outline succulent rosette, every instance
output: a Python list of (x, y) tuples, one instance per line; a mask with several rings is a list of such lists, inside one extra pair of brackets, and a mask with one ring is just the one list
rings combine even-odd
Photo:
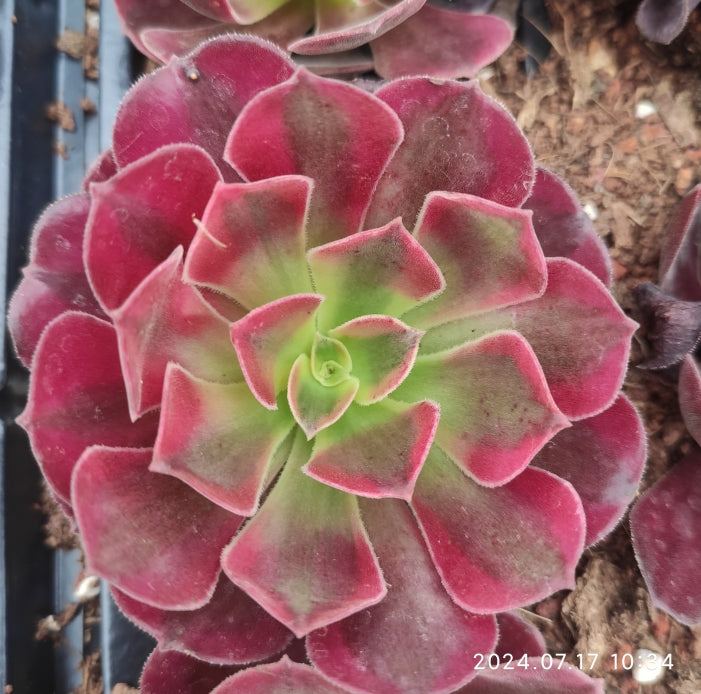
[(510, 115), (474, 84), (413, 78), (391, 82), (374, 94), (296, 68), (279, 49), (253, 36), (215, 39), (139, 81), (128, 93), (117, 116), (112, 147), (88, 173), (84, 191), (51, 205), (36, 225), (24, 278), (12, 301), (9, 319), (18, 354), (31, 369), (29, 403), (21, 418), (47, 482), (80, 529), (88, 570), (106, 579), (125, 614), (160, 641), (141, 683), (145, 692), (167, 692), (174, 676), (198, 692), (231, 674), (216, 692), (257, 691), (279, 677), (279, 691), (442, 693), (461, 689), (477, 675), (475, 654), (490, 654), (498, 638), (496, 615), (574, 584), (574, 568), (584, 548), (613, 528), (634, 494), (646, 454), (637, 412), (620, 393), (634, 323), (623, 314), (608, 292), (609, 268), (606, 252), (568, 186), (535, 164), (529, 146)]
[(295, 53), (320, 72), (334, 73), (374, 69), (385, 79), (422, 73), (441, 78), (470, 77), (500, 56), (514, 39), (514, 9), (494, 10), (495, 0), (395, 0), (388, 2), (372, 0), (172, 0), (115, 0), (124, 31), (140, 51), (158, 62), (165, 63), (174, 55), (185, 55), (204, 39), (227, 33), (249, 33), (271, 40), (284, 49)]

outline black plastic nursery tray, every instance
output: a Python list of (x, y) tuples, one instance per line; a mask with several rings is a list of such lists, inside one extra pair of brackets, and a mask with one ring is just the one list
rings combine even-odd
[[(29, 237), (34, 223), (44, 207), (54, 199), (79, 189), (86, 167), (109, 143), (113, 119), (121, 96), (132, 81), (132, 58), (111, 2), (104, 1), (100, 10), (86, 15), (86, 0), (0, 0), (0, 274), (0, 298), (3, 306), (19, 280), (21, 268), (26, 263)], [(15, 358), (6, 337), (4, 353), (0, 353), (2, 465), (0, 479), (0, 680), (1, 691), (16, 694), (67, 694), (82, 690), (82, 663), (100, 650), (104, 691), (109, 693), (118, 681), (135, 686), (145, 657), (152, 648), (152, 640), (123, 619), (103, 589), (100, 600), (101, 616), (98, 626), (89, 626), (80, 605), (75, 618), (54, 638), (36, 639), (39, 622), (78, 601), (73, 592), (81, 567), (79, 551), (53, 551), (45, 545), (44, 515), (40, 507), (41, 476), (29, 448), (26, 434), (13, 422), (26, 401), (27, 373)], [(56, 50), (56, 39), (68, 29), (84, 35), (87, 21), (99, 19), (100, 80), (86, 80), (82, 62)], [(47, 118), (47, 105), (60, 100), (71, 109), (76, 123), (73, 131), (62, 130)], [(81, 107), (84, 98), (96, 105), (96, 113), (88, 116)], [(5, 333), (5, 311), (1, 311), (0, 323)]]

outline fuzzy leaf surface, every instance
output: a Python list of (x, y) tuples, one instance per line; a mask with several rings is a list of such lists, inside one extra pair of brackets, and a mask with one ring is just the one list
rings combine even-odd
[(184, 271), (184, 280), (222, 292), (249, 310), (286, 296), (311, 291), (305, 256), (305, 222), (313, 181), (302, 177), (287, 176), (246, 184), (220, 184), (215, 187), (203, 215), (201, 224), (188, 253)]
[(387, 595), (380, 603), (310, 634), (306, 642), (310, 660), (325, 676), (355, 692), (382, 692), (386, 694), (423, 694), (452, 691), (475, 676), (475, 660), (464, 654), (491, 652), (497, 637), (495, 618), (491, 615), (478, 616), (463, 610), (452, 601), (442, 586), (410, 511), (402, 501), (388, 499), (376, 500), (363, 499), (361, 503), (362, 514), (380, 561), (389, 588)]
[(17, 421), (28, 431), (34, 453), (49, 484), (62, 501), (71, 504), (71, 475), (78, 459), (88, 447), (98, 444), (112, 446), (149, 446), (154, 439), (158, 417), (150, 413), (133, 423), (129, 416), (126, 393), (119, 364), (116, 333), (110, 324), (92, 316), (76, 312), (66, 312), (51, 322), (42, 335), (34, 357), (27, 407)]
[(223, 553), (222, 564), (226, 574), (277, 619), (299, 636), (332, 623), (381, 600), (386, 593), (386, 587), (359, 513), (356, 499), (352, 496), (322, 484), (301, 473), (301, 467), (309, 459), (310, 445), (298, 434), (289, 459), (280, 477), (259, 511)]
[[(393, 82), (377, 91), (376, 96), (389, 105), (398, 115), (404, 128), (404, 139), (380, 181), (366, 220), (366, 226), (380, 226), (400, 215), (408, 228), (412, 227), (427, 194), (437, 189), (474, 195), (508, 206), (517, 207), (529, 196), (535, 175), (535, 166), (529, 145), (511, 115), (502, 107), (481, 92), (476, 83), (440, 82), (426, 78), (415, 77)], [(431, 161), (431, 166), (416, 167), (419, 161)]]
[(289, 411), (268, 411), (257, 402), (245, 383), (222, 384), (210, 383), (194, 377), (175, 364), (170, 362), (166, 370), (158, 436), (156, 440), (151, 470), (177, 477), (210, 500), (239, 515), (250, 516), (256, 511), (260, 497), (266, 485), (278, 471), (285, 458), (280, 461), (281, 448), (294, 423)]
[(131, 597), (161, 609), (190, 610), (200, 608), (211, 599), (220, 573), (219, 555), (241, 523), (242, 518), (226, 511), (171, 476), (154, 474), (147, 469), (153, 455), (151, 449), (134, 449), (93, 446), (85, 451), (77, 463), (72, 480), (72, 498), (86, 554), (88, 571), (104, 578)]
[[(301, 68), (293, 78), (275, 88), (269, 89), (250, 101), (235, 124), (226, 146), (226, 158), (244, 178), (251, 181), (289, 174), (299, 174), (314, 179), (316, 186), (310, 209), (307, 228), (308, 248), (347, 236), (359, 230), (377, 182), (401, 140), (402, 128), (394, 112), (372, 96), (349, 84), (318, 78)], [(262, 156), (261, 141), (266, 145)]]
[(118, 606), (131, 620), (158, 640), (160, 649), (181, 651), (195, 656), (207, 662), (221, 665), (244, 664), (267, 658), (279, 652), (288, 645), (293, 636), (284, 626), (272, 618), (264, 609), (221, 574), (212, 598), (202, 607), (195, 610), (163, 610), (143, 603), (114, 588), (112, 593)]
[(411, 503), (445, 586), (455, 601), (465, 609), (480, 613), (503, 611), (539, 600), (557, 590), (574, 587), (574, 569), (583, 549), (585, 520), (581, 503), (570, 484), (547, 472), (529, 467), (507, 484), (491, 489), (478, 485), (467, 476), (435, 445), (430, 451), (418, 480)]

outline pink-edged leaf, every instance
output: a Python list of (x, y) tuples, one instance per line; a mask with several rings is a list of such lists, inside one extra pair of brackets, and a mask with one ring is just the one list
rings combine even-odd
[(352, 85), (316, 77), (301, 68), (288, 82), (268, 90), (251, 100), (235, 123), (226, 147), (226, 158), (245, 179), (256, 180), (287, 174), (300, 174), (314, 179), (315, 188), (310, 208), (307, 235), (309, 247), (344, 237), (359, 230), (377, 182), (401, 139), (401, 126), (394, 112), (373, 96)]
[(161, 610), (134, 599), (113, 587), (112, 593), (118, 606), (135, 624), (155, 637), (161, 649), (186, 652), (210, 663), (227, 665), (248, 663), (270, 657), (283, 650), (293, 638), (292, 633), (273, 618), (245, 593), (221, 574), (212, 598), (204, 606), (196, 610)]
[(314, 479), (347, 492), (373, 498), (394, 497), (410, 500), (415, 482), (433, 439), (439, 417), (439, 408), (433, 403), (427, 401), (408, 405), (387, 399), (370, 406), (351, 405), (342, 418), (332, 426), (322, 430), (316, 435), (313, 453), (303, 471)]
[(547, 668), (539, 656), (529, 658), (523, 667), (503, 665), (495, 670), (488, 669), (466, 686), (458, 690), (455, 694), (535, 694), (605, 694), (603, 679), (590, 679), (586, 674), (571, 666)]
[(435, 262), (403, 226), (400, 220), (394, 220), (383, 227), (357, 233), (349, 237), (315, 248), (308, 252), (308, 260), (317, 291), (327, 297), (319, 313), (319, 329), (333, 328), (357, 317), (372, 314), (386, 314), (398, 316), (417, 304), (429, 300), (444, 289), (445, 281)]
[(388, 104), (398, 115), (404, 127), (405, 138), (380, 180), (366, 219), (366, 226), (379, 226), (400, 215), (407, 226), (412, 226), (427, 194), (435, 189), (475, 195), (507, 206), (518, 207), (529, 196), (535, 175), (535, 165), (529, 144), (511, 115), (500, 105), (482, 92), (477, 83), (441, 82), (427, 78), (409, 78), (391, 83), (377, 91), (376, 96)]
[(223, 666), (211, 664), (181, 652), (169, 650), (163, 650), (157, 647), (147, 659), (140, 680), (140, 694), (204, 694), (208, 693), (226, 678), (242, 668), (239, 666)]
[(482, 68), (496, 60), (510, 45), (514, 37), (514, 27), (507, 21), (499, 16), (486, 14), (474, 14), (438, 8), (427, 4), (411, 17), (395, 28), (372, 41), (371, 46), (377, 73), (387, 80), (405, 76), (430, 74), (433, 78), (472, 78)]
[[(168, 16), (168, 24), (163, 19), (151, 28), (144, 26), (141, 31), (140, 36), (146, 54), (154, 57), (158, 62), (165, 63), (174, 55), (182, 56), (196, 49), (199, 44), (223, 34), (251, 34), (271, 41), (286, 51), (290, 42), (306, 34), (314, 22), (314, 0), (296, 0), (292, 2), (287, 2), (277, 10), (254, 24), (240, 25), (230, 22), (225, 23), (209, 20), (202, 16), (196, 16), (184, 26), (177, 26)], [(134, 0), (143, 5), (142, 0)]]
[(329, 335), (340, 340), (349, 353), (352, 364), (352, 374), (359, 379), (359, 387), (354, 400), (363, 405), (375, 403), (382, 399), (398, 387), (411, 370), (415, 359), (423, 332), (414, 329), (395, 318), (382, 315), (368, 315), (351, 320), (330, 331)]
[(308, 438), (312, 438), (320, 431), (336, 422), (346, 411), (353, 401), (358, 390), (359, 383), (357, 378), (350, 376), (333, 385), (326, 385), (317, 380), (312, 370), (312, 362), (306, 354), (300, 354), (291, 368), (288, 382), (287, 399), (293, 416)]
[(481, 483), (490, 486), (503, 484), (521, 472), (540, 448), (554, 435), (569, 423), (554, 403), (540, 365), (527, 342), (517, 333), (504, 331), (490, 335), (450, 350), (418, 358), (411, 373), (393, 395), (396, 399), (408, 402), (429, 398), (440, 405), (441, 414), (435, 440), (464, 470)]
[(153, 47), (145, 45), (144, 39), (151, 26), (167, 27), (169, 31), (180, 32), (201, 31), (205, 29), (211, 29), (218, 24), (206, 17), (196, 12), (181, 0), (159, 0), (158, 4), (136, 0), (114, 0), (114, 4), (121, 22), (123, 32), (127, 35), (137, 49), (157, 62), (166, 62), (171, 55)]
[(641, 32), (648, 38), (664, 44), (669, 44), (681, 33), (685, 26), (691, 11), (698, 5), (700, 0), (674, 0), (667, 2), (660, 0), (643, 0), (638, 10), (636, 21)]
[(698, 579), (701, 560), (701, 452), (694, 451), (673, 467), (670, 472), (652, 487), (637, 501), (630, 514), (633, 546), (654, 605), (666, 611), (683, 624), (694, 625), (701, 623), (701, 584)]
[(560, 589), (573, 587), (575, 567), (584, 548), (585, 518), (581, 503), (572, 486), (549, 472), (529, 467), (505, 485), (495, 488), (486, 488), (473, 482), (437, 447), (433, 445), (417, 482), (411, 503), (447, 590), (460, 606), (478, 613), (503, 611), (535, 602)]
[(113, 138), (115, 158), (120, 167), (137, 160), (164, 145), (179, 142), (197, 144), (204, 148), (223, 170), (228, 181), (235, 175), (222, 160), (225, 143), (232, 125), (242, 109), (257, 92), (287, 79), (293, 72), (292, 63), (279, 49), (267, 42), (252, 36), (227, 36), (201, 45), (192, 53), (182, 58), (174, 59), (165, 67), (139, 80), (126, 95), (117, 114)]
[(549, 257), (566, 257), (586, 267), (608, 287), (611, 285), (612, 275), (611, 260), (606, 246), (597, 233), (592, 222), (582, 209), (574, 192), (569, 185), (553, 173), (538, 166), (534, 186), (530, 196), (522, 206), (533, 211), (533, 225), (544, 254)]
[(119, 361), (115, 331), (111, 325), (92, 316), (68, 311), (52, 321), (42, 335), (34, 357), (27, 407), (17, 421), (28, 431), (33, 451), (46, 478), (54, 491), (62, 501), (70, 503), (70, 481), (74, 466), (85, 449), (96, 444), (133, 447), (152, 445), (157, 429), (157, 416), (149, 414), (132, 424), (129, 414)]
[(340, 688), (331, 683), (310, 666), (291, 661), (286, 655), (277, 663), (265, 664), (239, 672), (221, 683), (211, 694), (240, 694), (244, 692), (248, 694), (348, 694), (348, 690)]
[(154, 269), (112, 316), (117, 331), (122, 367), (132, 416), (136, 417), (160, 405), (166, 365), (171, 361), (178, 363), (196, 376), (214, 382), (227, 383), (243, 380), (230, 339), (227, 321), (213, 311), (193, 287), (181, 281), (182, 267), (182, 247), (177, 247), (170, 257)]
[(503, 612), (497, 615), (497, 622), (499, 630), (499, 640), (495, 652), (503, 658), (510, 655), (517, 659), (524, 655), (539, 657), (547, 652), (547, 648), (545, 640), (541, 632), (534, 626), (515, 612)]
[(249, 309), (292, 294), (308, 292), (312, 289), (306, 265), (304, 226), (313, 183), (308, 179), (290, 176), (244, 184), (220, 184), (215, 187), (187, 257), (184, 272), (185, 280), (223, 293)]
[(291, 368), (299, 354), (310, 352), (315, 334), (314, 325), (316, 312), (324, 297), (317, 294), (301, 294), (283, 298), (253, 310), (230, 327), (230, 336), (248, 385), (259, 402), (269, 409), (277, 408), (276, 397), (287, 385)]
[(546, 285), (546, 269), (545, 260), (532, 225), (530, 212), (503, 206), (471, 195), (439, 192), (429, 194), (417, 220), (415, 237), (440, 268), (447, 285), (445, 291), (431, 302), (409, 312), (406, 318), (411, 324), (427, 327), (538, 297), (544, 292)]
[(361, 46), (399, 25), (423, 6), (426, 0), (398, 0), (388, 3), (369, 2), (368, 0), (336, 0), (332, 2), (316, 2), (317, 12), (315, 34), (295, 41), (289, 46), (290, 50), (300, 54), (310, 54), (331, 53)]
[(514, 328), (524, 335), (534, 350), (542, 367), (554, 399), (561, 411), (571, 420), (589, 417), (606, 409), (617, 397), (626, 371), (631, 337), (638, 325), (626, 316), (603, 284), (591, 273), (578, 264), (563, 258), (547, 259), (548, 273), (548, 285), (542, 297), (504, 310), (511, 313)]
[(600, 540), (613, 529), (634, 497), (644, 469), (647, 451), (645, 431), (640, 417), (634, 407), (623, 395), (619, 395), (612, 406), (595, 416), (575, 422), (573, 426), (560, 432), (534, 458), (533, 465), (547, 470), (570, 482), (576, 490), (582, 502), (586, 517), (586, 544), (590, 545)]
[(298, 434), (289, 459), (279, 479), (259, 511), (225, 550), (222, 557), (222, 565), (227, 575), (277, 619), (299, 636), (343, 618), (381, 600), (387, 591), (360, 517), (355, 497), (321, 484), (302, 473), (301, 468), (309, 459), (310, 445)]
[(491, 653), (497, 638), (495, 619), (492, 615), (478, 616), (464, 611), (453, 602), (444, 590), (410, 512), (403, 502), (389, 499), (361, 501), (361, 511), (379, 558), (389, 587), (387, 595), (380, 603), (308, 635), (307, 648), (310, 660), (324, 675), (355, 692), (381, 692), (385, 694), (422, 694), (451, 691), (475, 676), (473, 653)]
[(256, 511), (262, 492), (284, 461), (286, 451), (282, 444), (295, 423), (287, 410), (269, 411), (258, 403), (245, 383), (223, 384), (211, 383), (197, 379), (172, 362), (166, 370), (158, 436), (150, 469), (155, 472), (170, 474), (180, 479), (212, 501), (239, 515), (250, 516)]
[(94, 162), (90, 165), (82, 182), (82, 190), (88, 192), (91, 184), (105, 181), (117, 174), (118, 169), (112, 149), (107, 149), (102, 152)]
[(242, 518), (221, 508), (173, 477), (150, 472), (148, 466), (152, 457), (152, 449), (134, 449), (93, 446), (84, 452), (73, 471), (72, 498), (86, 554), (87, 570), (105, 579), (133, 598), (162, 609), (190, 610), (202, 607), (211, 599), (220, 571), (219, 554), (241, 524)]
[(679, 375), (679, 399), (681, 411), (687, 428), (697, 443), (701, 444), (701, 372), (693, 356), (688, 354), (682, 362)]
[(64, 197), (47, 208), (37, 222), (33, 230), (28, 265), (23, 271), (23, 279), (13, 295), (9, 306), (8, 327), (20, 360), (27, 367), (31, 366), (32, 356), (42, 332), (49, 322), (65, 311), (76, 310), (100, 317), (105, 317), (89, 285), (82, 262), (82, 253), (84, 230), (90, 206), (90, 198), (86, 193)]
[(669, 231), (661, 252), (659, 272), (661, 289), (666, 293), (687, 301), (701, 301), (701, 278), (699, 274), (699, 254), (698, 247), (701, 240), (701, 183), (685, 196), (668, 227)]
[(86, 230), (85, 263), (92, 287), (105, 310), (110, 311), (119, 308), (138, 284), (179, 246), (188, 247), (196, 231), (193, 217), (201, 217), (213, 188), (220, 177), (217, 168), (210, 156), (200, 148), (189, 145), (170, 145), (159, 150), (122, 170), (108, 181), (91, 186), (92, 204)]

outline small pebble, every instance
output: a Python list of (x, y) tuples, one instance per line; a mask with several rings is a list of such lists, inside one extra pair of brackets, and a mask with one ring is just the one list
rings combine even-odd
[(100, 579), (96, 576), (87, 576), (78, 583), (75, 589), (74, 594), (75, 599), (81, 603), (98, 596), (100, 592)]
[(586, 215), (593, 221), (597, 219), (599, 215), (599, 212), (597, 207), (594, 203), (590, 202), (586, 202), (583, 206), (583, 210)]
[(662, 656), (654, 652), (647, 649), (638, 649), (634, 655), (635, 666), (633, 670), (633, 677), (638, 683), (645, 684), (652, 684), (660, 681), (664, 675), (663, 660)]
[(649, 100), (642, 100), (636, 104), (635, 110), (635, 114), (636, 118), (643, 119), (658, 112), (657, 109), (653, 102)]

